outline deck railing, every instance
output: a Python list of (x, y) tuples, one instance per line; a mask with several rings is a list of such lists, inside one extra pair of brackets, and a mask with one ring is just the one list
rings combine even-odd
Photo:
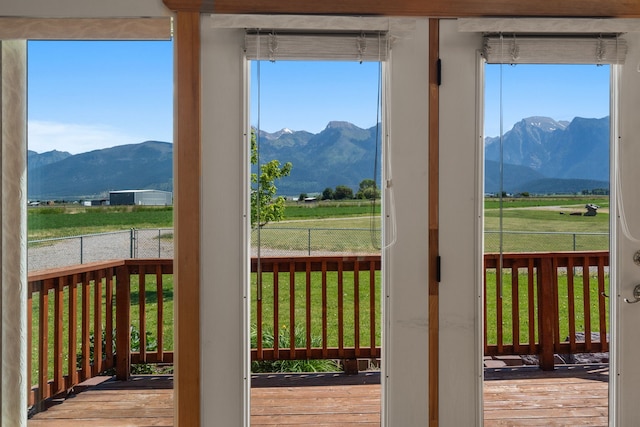
[[(37, 407), (50, 398), (66, 391), (83, 381), (110, 369), (116, 369), (119, 378), (128, 378), (131, 363), (172, 363), (173, 353), (164, 349), (162, 326), (167, 322), (163, 313), (163, 275), (171, 275), (173, 271), (173, 260), (149, 260), (120, 260), (99, 262), (31, 273), (28, 278), (29, 288), (27, 300), (28, 348), (27, 368), (29, 390), (28, 403)], [(147, 321), (145, 305), (151, 295), (157, 303), (157, 328), (150, 333), (156, 337), (157, 345), (153, 351), (147, 351)], [(133, 323), (137, 325), (138, 339), (136, 352), (131, 350), (131, 331)], [(148, 295), (146, 279), (151, 274), (154, 278), (156, 291)], [(132, 292), (135, 292), (138, 318), (132, 322)]]
[[(165, 302), (172, 294), (173, 261), (169, 259), (137, 259), (109, 261), (30, 273), (28, 298), (29, 346), (28, 371), (37, 377), (29, 380), (29, 403), (35, 406), (108, 369), (114, 369), (119, 378), (128, 379), (132, 363), (172, 363), (172, 314)], [(381, 256), (341, 257), (317, 257), (264, 258), (252, 260), (252, 318), (256, 341), (250, 357), (254, 361), (292, 359), (371, 359), (380, 357), (380, 282)], [(554, 353), (565, 354), (608, 351), (607, 322), (608, 252), (552, 253), (485, 255), (485, 326), (484, 351), (486, 355), (538, 355), (542, 369), (553, 369)], [(577, 339), (577, 332), (584, 332), (584, 341)], [(503, 275), (495, 274), (501, 262)], [(269, 343), (263, 338), (271, 334)], [(132, 330), (136, 338), (132, 344)]]
[[(607, 251), (587, 252), (536, 253), (532, 254), (519, 253), (507, 254), (485, 254), (484, 263), (485, 302), (484, 309), (485, 326), (484, 355), (538, 355), (540, 367), (545, 370), (554, 369), (554, 354), (569, 354), (600, 352), (608, 352), (608, 305), (607, 300), (609, 255)], [(496, 274), (501, 263), (503, 274)], [(585, 338), (578, 339), (578, 332)], [(496, 336), (489, 340), (488, 335)], [(493, 280), (487, 280), (491, 274)]]
[[(380, 358), (380, 256), (324, 257), (312, 257), (269, 258), (253, 259), (251, 271), (256, 274), (254, 289), (255, 310), (252, 317), (255, 330), (255, 347), (251, 353), (252, 360), (310, 359), (331, 359), (354, 360), (360, 358)], [(264, 339), (265, 335), (269, 335), (270, 348), (265, 348)]]

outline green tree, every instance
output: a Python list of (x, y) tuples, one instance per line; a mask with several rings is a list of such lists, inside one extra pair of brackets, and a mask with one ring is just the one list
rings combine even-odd
[(353, 191), (350, 187), (343, 185), (339, 185), (335, 187), (334, 195), (334, 199), (337, 200), (349, 199), (353, 199), (354, 195), (353, 196)]
[(326, 187), (322, 194), (322, 199), (325, 200), (332, 200), (334, 197), (334, 192), (332, 188)]
[(360, 182), (358, 191), (355, 197), (358, 199), (376, 199), (380, 197), (380, 192), (377, 188), (376, 182), (372, 179), (365, 179)]
[(301, 193), (298, 198), (299, 203), (300, 202), (304, 202), (307, 197), (307, 193)]
[[(292, 167), (291, 161), (281, 166), (279, 161), (274, 159), (266, 163), (259, 165), (259, 173), (251, 173), (251, 224), (252, 228), (257, 226), (261, 227), (272, 221), (279, 221), (284, 217), (285, 203), (285, 198), (281, 196), (276, 197), (277, 189), (275, 185), (275, 181), (290, 174)], [(258, 155), (256, 135), (252, 129), (251, 138), (251, 165), (257, 165), (258, 161)]]

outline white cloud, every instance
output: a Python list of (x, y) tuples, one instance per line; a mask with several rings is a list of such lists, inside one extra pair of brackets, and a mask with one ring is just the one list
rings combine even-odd
[(40, 153), (53, 150), (66, 151), (75, 154), (126, 144), (139, 143), (145, 141), (137, 136), (127, 134), (112, 127), (104, 125), (91, 125), (42, 121), (28, 121), (28, 149)]

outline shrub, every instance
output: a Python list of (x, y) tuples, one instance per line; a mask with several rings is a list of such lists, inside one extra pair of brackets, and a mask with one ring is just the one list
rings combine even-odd
[[(251, 367), (252, 372), (257, 373), (292, 372), (333, 372), (341, 370), (339, 363), (333, 360), (319, 359), (307, 359), (303, 360), (287, 360), (265, 361), (253, 361)], [(263, 348), (274, 348), (275, 337), (272, 327), (263, 327), (262, 336), (262, 342)], [(283, 325), (278, 336), (279, 349), (289, 348), (290, 331), (286, 325)], [(306, 348), (306, 342), (305, 329), (296, 325), (294, 329), (296, 348)], [(252, 324), (250, 337), (252, 348), (257, 348), (257, 328)], [(315, 336), (311, 336), (311, 342), (312, 347), (320, 346), (322, 342), (321, 337)]]

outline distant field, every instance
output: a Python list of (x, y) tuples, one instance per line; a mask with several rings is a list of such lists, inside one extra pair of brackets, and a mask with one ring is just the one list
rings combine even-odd
[[(502, 214), (503, 230), (512, 231), (579, 232), (608, 232), (609, 226), (609, 198), (598, 197), (594, 198), (576, 198), (504, 199)], [(485, 230), (499, 230), (500, 214), (499, 203), (494, 198), (485, 199)], [(592, 203), (600, 206), (598, 214), (594, 217), (569, 215), (573, 212), (586, 213), (585, 204)]]
[[(311, 204), (287, 203), (284, 221), (267, 224), (261, 240), (261, 246), (283, 249), (308, 248), (310, 244), (315, 250), (346, 250), (349, 242), (355, 244), (353, 249), (371, 246), (372, 236), (366, 230), (380, 230), (380, 201), (374, 205), (365, 200), (347, 201), (323, 201)], [(36, 207), (28, 209), (28, 239), (33, 240), (125, 230), (132, 228), (168, 228), (173, 226), (173, 207), (114, 206), (110, 207), (83, 207), (75, 205), (62, 207)], [(503, 199), (502, 226), (504, 231), (539, 233), (607, 233), (609, 228), (608, 197), (558, 197)], [(583, 237), (576, 245), (574, 236), (528, 235), (513, 234), (505, 237), (505, 251), (522, 251), (567, 250), (608, 249), (608, 240), (606, 236)], [(496, 198), (485, 198), (485, 231), (490, 232), (500, 231), (499, 202)], [(594, 203), (601, 207), (597, 215), (593, 217), (570, 215), (571, 212), (586, 212), (584, 206), (588, 203)], [(486, 251), (496, 251), (499, 247), (494, 233), (486, 233)], [(282, 228), (306, 230), (301, 232), (278, 230)], [(379, 239), (379, 231), (372, 239)], [(328, 231), (345, 229), (354, 231)]]
[(363, 200), (352, 200), (348, 201), (321, 201), (308, 204), (292, 202), (286, 204), (285, 217), (286, 220), (299, 219), (316, 219), (342, 217), (359, 216), (371, 215), (372, 211), (376, 215), (380, 215), (380, 203), (378, 200), (374, 205), (371, 201)]
[[(585, 196), (565, 197), (555, 197), (503, 198), (503, 208), (526, 207), (555, 206), (579, 206), (583, 207), (588, 203), (593, 203), (603, 208), (609, 208), (609, 200), (608, 196)], [(485, 197), (484, 209), (499, 209), (499, 199), (494, 197)]]
[[(58, 207), (33, 207), (28, 209), (28, 240), (34, 240), (124, 230), (132, 228), (167, 228), (173, 226), (173, 207), (127, 206), (115, 206), (83, 207), (78, 205)], [(366, 216), (370, 216), (373, 210), (376, 216), (380, 214), (380, 206), (379, 202), (374, 206), (368, 201), (359, 200), (340, 202), (321, 202), (309, 205), (292, 203), (287, 205), (285, 215), (286, 220), (295, 220), (314, 219), (304, 227), (327, 227), (332, 225), (318, 220), (333, 218), (355, 217), (351, 224), (343, 223), (337, 228), (360, 228), (369, 226)], [(271, 227), (278, 224), (274, 223), (267, 226)]]
[[(507, 199), (503, 200), (502, 221), (503, 238), (502, 242), (503, 252), (528, 252), (586, 250), (607, 250), (609, 246), (608, 236), (609, 226), (609, 197), (596, 196), (598, 197), (554, 198), (531, 198)], [(498, 252), (500, 247), (499, 236), (496, 232), (500, 229), (500, 215), (499, 202), (493, 198), (486, 198), (485, 203), (485, 252)], [(571, 213), (586, 213), (586, 203), (591, 203), (601, 206), (596, 216), (571, 215)]]
[(32, 240), (98, 233), (112, 231), (124, 230), (132, 228), (164, 228), (173, 226), (173, 207), (165, 207), (121, 206), (99, 207), (86, 207), (75, 206), (71, 207), (34, 207), (28, 209), (28, 240)]

